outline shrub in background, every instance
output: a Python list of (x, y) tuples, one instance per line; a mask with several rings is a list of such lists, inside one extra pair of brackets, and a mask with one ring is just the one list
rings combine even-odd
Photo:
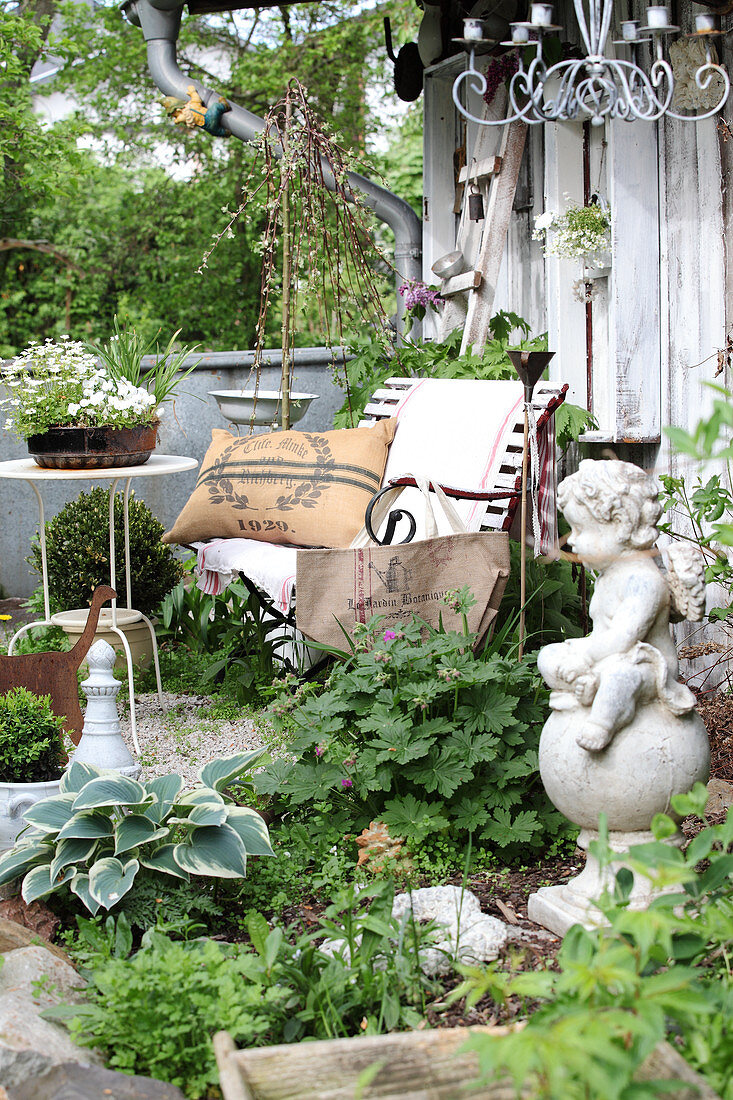
[(0, 783), (35, 783), (56, 780), (61, 777), (63, 756), (61, 739), (64, 719), (52, 714), (49, 696), (39, 696), (21, 686), (0, 696)]
[[(52, 612), (90, 606), (94, 589), (100, 584), (109, 583), (109, 490), (96, 486), (88, 493), (82, 492), (45, 525), (46, 533), (49, 591)], [(145, 503), (131, 494), (129, 505), (130, 551), (133, 607), (147, 615), (152, 614), (182, 576), (182, 566), (169, 548), (160, 541), (164, 528)], [(124, 558), (123, 500), (119, 494), (115, 500), (115, 569), (121, 586), (125, 575)], [(35, 538), (28, 563), (41, 575), (40, 543)]]

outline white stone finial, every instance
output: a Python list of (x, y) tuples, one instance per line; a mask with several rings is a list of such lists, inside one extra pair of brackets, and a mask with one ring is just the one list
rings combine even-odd
[(87, 703), (81, 740), (73, 755), (73, 760), (120, 772), (135, 778), (140, 774), (140, 765), (135, 763), (122, 738), (116, 700), (121, 685), (112, 672), (116, 657), (114, 648), (101, 638), (90, 647), (87, 657), (89, 676), (80, 685), (87, 698)]
[(93, 643), (88, 652), (86, 660), (90, 672), (92, 673), (96, 670), (109, 669), (113, 668), (116, 659), (116, 655), (113, 647), (103, 639), (99, 639)]

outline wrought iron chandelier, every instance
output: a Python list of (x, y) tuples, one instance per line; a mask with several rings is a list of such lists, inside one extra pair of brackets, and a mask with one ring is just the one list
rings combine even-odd
[[(723, 35), (718, 14), (704, 13), (695, 16), (695, 32), (685, 38), (702, 43), (704, 59), (694, 73), (694, 83), (700, 93), (717, 93), (713, 81), (723, 82), (715, 105), (699, 114), (681, 114), (670, 108), (676, 88), (673, 67), (665, 53), (666, 41), (681, 29), (671, 24), (667, 6), (649, 5), (644, 26), (637, 19), (621, 22), (622, 37), (612, 43), (627, 54), (623, 59), (604, 55), (612, 17), (613, 0), (573, 0), (586, 56), (563, 60), (548, 66), (543, 57), (544, 38), (563, 29), (552, 22), (553, 4), (531, 3), (529, 22), (511, 22), (511, 40), (500, 44), (516, 49), (517, 70), (508, 82), (509, 109), (506, 118), (489, 119), (473, 115), (461, 101), (462, 84), (469, 80), (471, 89), (482, 96), (487, 88), (487, 79), (475, 64), (476, 52), (485, 52), (484, 29), (480, 20), (465, 19), (463, 44), (469, 55), (467, 68), (453, 83), (453, 99), (461, 115), (479, 125), (501, 125), (520, 119), (529, 124), (558, 121), (587, 121), (598, 127), (609, 119), (654, 121), (665, 115), (678, 119), (695, 121), (710, 117), (722, 108), (730, 92), (730, 77), (713, 56), (713, 38)], [(646, 70), (640, 65), (642, 49), (649, 45), (650, 63)], [(526, 63), (527, 48), (534, 47), (534, 56)]]

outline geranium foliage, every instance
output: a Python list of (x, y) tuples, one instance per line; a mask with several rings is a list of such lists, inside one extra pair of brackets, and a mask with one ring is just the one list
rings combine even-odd
[(253, 778), (257, 789), (295, 806), (332, 802), (347, 805), (353, 813), (355, 827), (379, 817), (392, 832), (417, 843), (436, 831), (449, 830), (454, 838), (471, 833), (486, 844), (504, 850), (519, 845), (535, 848), (543, 844), (561, 820), (546, 799), (537, 770), (538, 743), (545, 712), (546, 693), (533, 665), (503, 658), (492, 647), (479, 657), (472, 652), (470, 636), (431, 629), (415, 617), (398, 631), (385, 630), (376, 617), (364, 630), (349, 661), (334, 668), (323, 694), (302, 700), (285, 692), (272, 708), (274, 723), (281, 729), (296, 727), (287, 758), (275, 761)]

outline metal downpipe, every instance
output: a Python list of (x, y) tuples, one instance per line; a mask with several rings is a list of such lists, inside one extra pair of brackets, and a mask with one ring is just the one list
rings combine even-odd
[[(122, 10), (130, 22), (142, 29), (147, 45), (148, 67), (155, 84), (164, 94), (186, 99), (188, 86), (194, 85), (206, 107), (219, 98), (219, 93), (188, 77), (178, 66), (176, 48), (182, 13), (181, 0), (128, 0)], [(395, 264), (399, 282), (421, 280), (422, 228), (421, 221), (406, 201), (357, 173), (350, 172), (347, 176), (350, 185), (359, 192), (366, 207), (373, 211), (377, 218), (389, 226), (395, 234)], [(264, 131), (264, 120), (244, 108), (229, 101), (232, 108), (221, 117), (221, 124), (241, 141), (250, 141)], [(397, 294), (397, 310), (400, 330), (403, 326), (404, 304), (401, 296)], [(334, 190), (335, 180), (324, 164), (324, 180), (329, 190)], [(416, 335), (419, 330), (416, 324), (413, 329)]]

